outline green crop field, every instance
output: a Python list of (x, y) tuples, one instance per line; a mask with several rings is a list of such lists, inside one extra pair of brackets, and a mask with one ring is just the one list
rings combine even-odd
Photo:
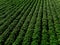
[(60, 0), (0, 0), (0, 45), (60, 45)]

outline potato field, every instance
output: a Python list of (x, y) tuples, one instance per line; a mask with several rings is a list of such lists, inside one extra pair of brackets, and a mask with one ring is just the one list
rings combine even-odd
[(60, 45), (60, 0), (0, 0), (0, 45)]

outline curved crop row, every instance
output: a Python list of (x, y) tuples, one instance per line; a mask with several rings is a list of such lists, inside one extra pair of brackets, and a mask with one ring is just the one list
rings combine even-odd
[(35, 28), (33, 33), (31, 45), (37, 45), (41, 42), (39, 42), (40, 36), (40, 30), (41, 32), (40, 28), (41, 22), (40, 23), (41, 19), (40, 21), (41, 17), (41, 14), (40, 16), (41, 10), (41, 0), (39, 0), (38, 5), (39, 6), (37, 6), (39, 10), (38, 9), (38, 13), (37, 16), (38, 14), (36, 25), (35, 23)]
[[(16, 12), (16, 10), (18, 10), (27, 1), (21, 2), (21, 4), (16, 5), (17, 6), (11, 9), (11, 11), (8, 11), (4, 14), (6, 16), (2, 21), (0, 21), (0, 26), (5, 23), (3, 23), (10, 19), (11, 16)], [(22, 3), (23, 3), (23, 4)], [(19, 5), (20, 5), (20, 6)], [(13, 11), (12, 11), (13, 10)], [(9, 14), (9, 15), (8, 15)]]
[[(38, 8), (37, 8), (39, 4), (38, 2), (34, 13), (33, 13), (33, 16), (28, 27), (26, 34), (26, 33), (22, 43), (22, 45), (30, 45), (32, 40), (31, 39), (32, 39), (32, 34), (33, 34), (34, 28), (35, 28), (36, 18), (37, 18)], [(39, 2), (39, 1), (38, 1)], [(34, 21), (33, 21), (34, 20)]]
[[(31, 9), (33, 5), (33, 4), (32, 2), (29, 8), (28, 8), (23, 16), (20, 20), (20, 26), (21, 24), (21, 27), (24, 22)], [(11, 45), (15, 39), (11, 38), (8, 38), (5, 43), (5, 45)], [(13, 31), (14, 31), (14, 30), (13, 29)], [(12, 40), (12, 41), (11, 42), (11, 40)]]
[[(28, 1), (28, 2), (26, 2), (26, 4), (21, 7), (21, 8), (19, 8), (19, 10), (17, 10), (17, 12), (15, 13), (10, 17), (10, 19), (7, 20), (6, 22), (0, 27), (0, 36), (8, 26), (13, 22), (13, 20), (15, 20), (16, 18), (20, 13), (21, 12), (21, 14), (23, 14), (30, 4), (27, 5), (28, 2), (30, 2)], [(19, 16), (22, 17), (22, 15)], [(27, 5), (26, 7), (24, 6)], [(23, 8), (25, 9), (23, 10)], [(24, 7), (25, 7), (25, 8)], [(23, 10), (23, 11), (22, 10)], [(21, 11), (22, 11), (22, 12)]]

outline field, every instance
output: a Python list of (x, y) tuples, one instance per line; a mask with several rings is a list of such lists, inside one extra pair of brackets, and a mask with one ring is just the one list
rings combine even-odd
[(60, 45), (60, 0), (0, 0), (0, 45)]

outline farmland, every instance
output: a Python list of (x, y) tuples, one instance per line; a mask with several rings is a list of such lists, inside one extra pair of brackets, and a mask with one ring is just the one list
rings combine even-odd
[(0, 0), (0, 45), (60, 45), (60, 0)]

